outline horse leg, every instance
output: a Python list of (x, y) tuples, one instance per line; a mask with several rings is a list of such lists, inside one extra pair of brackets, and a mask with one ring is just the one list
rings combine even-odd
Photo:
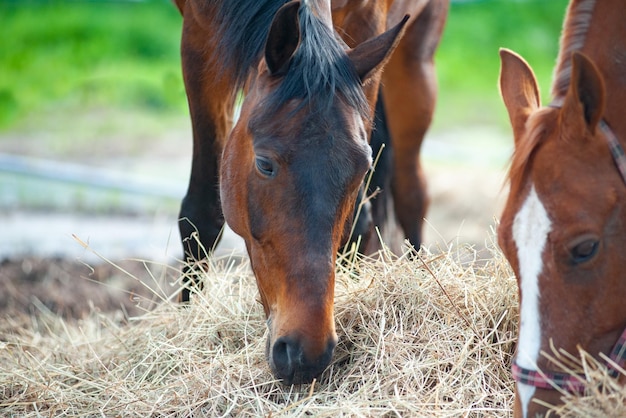
[(189, 300), (189, 282), (195, 285), (198, 281), (194, 271), (194, 264), (206, 257), (218, 242), (224, 223), (219, 196), (219, 164), (224, 143), (232, 125), (232, 118), (235, 94), (232, 84), (225, 74), (219, 71), (213, 48), (211, 22), (195, 15), (189, 1), (184, 5), (181, 52), (183, 75), (191, 117), (193, 137), (193, 152), (191, 172), (188, 188), (181, 206), (178, 223), (184, 251), (186, 264), (182, 290), (180, 299), (184, 302)]
[(365, 253), (370, 254), (381, 249), (381, 241), (393, 252), (399, 254), (402, 249), (403, 234), (394, 215), (392, 188), (391, 184), (394, 152), (387, 123), (384, 106), (383, 93), (381, 92), (378, 97), (375, 113), (374, 126), (372, 130), (370, 142), (375, 164), (369, 183), (368, 194), (371, 198), (371, 208), (373, 223), (378, 229), (380, 240), (377, 236), (368, 243)]
[[(382, 2), (369, 2), (354, 9), (352, 4), (334, 5), (332, 14), (334, 26), (348, 47), (353, 48), (357, 45), (384, 32), (386, 21), (386, 5)], [(357, 249), (360, 253), (371, 254), (380, 248), (380, 243), (373, 229), (379, 225), (378, 220), (381, 216), (375, 217), (372, 211), (380, 208), (381, 204), (375, 198), (370, 202), (371, 193), (380, 186), (376, 174), (377, 167), (372, 174), (372, 182), (367, 190), (365, 183), (361, 187), (355, 204), (353, 228), (347, 248), (354, 244), (359, 244)], [(378, 74), (373, 76), (363, 88), (366, 97), (371, 108), (371, 117), (374, 122), (373, 126), (367, 126), (371, 138), (373, 138), (380, 114), (377, 104), (381, 76)], [(381, 141), (375, 144), (370, 141), (373, 151), (373, 157), (376, 158), (379, 149), (385, 141)]]
[(425, 134), (431, 122), (434, 111), (437, 89), (433, 56), (440, 39), (448, 9), (448, 0), (432, 0), (425, 7), (419, 16), (407, 29), (405, 34), (383, 72), (382, 89), (382, 97), (386, 110), (385, 115), (393, 147), (392, 193), (396, 215), (405, 235), (417, 250), (422, 242), (422, 233), (423, 221), (428, 204), (425, 179), (420, 162), (420, 148)]

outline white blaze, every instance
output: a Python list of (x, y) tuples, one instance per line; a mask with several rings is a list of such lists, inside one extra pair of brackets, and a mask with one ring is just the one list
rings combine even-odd
[[(551, 223), (547, 213), (537, 194), (533, 185), (526, 200), (515, 217), (513, 224), (513, 238), (516, 244), (518, 255), (521, 294), (520, 321), (520, 327), (516, 363), (525, 369), (536, 370), (540, 349), (541, 335), (539, 305), (539, 292), (538, 279), (543, 267), (542, 256), (551, 227)], [(523, 417), (527, 417), (528, 405), (535, 391), (533, 386), (517, 383), (517, 388), (522, 407)]]

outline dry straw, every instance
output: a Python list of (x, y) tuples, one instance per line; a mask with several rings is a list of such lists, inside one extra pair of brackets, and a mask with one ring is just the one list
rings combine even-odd
[[(335, 309), (339, 343), (331, 365), (315, 384), (287, 387), (274, 380), (265, 361), (266, 328), (254, 280), (246, 262), (240, 263), (233, 258), (213, 261), (208, 266), (205, 290), (194, 297), (190, 306), (183, 308), (164, 297), (157, 308), (127, 322), (94, 311), (87, 319), (70, 323), (42, 309), (40, 315), (29, 317), (29, 324), (6, 317), (0, 328), (0, 410), (2, 416), (273, 416), (381, 416), (450, 417), (511, 416), (513, 393), (510, 366), (517, 328), (517, 292), (514, 278), (500, 253), (494, 249), (487, 260), (478, 260), (474, 250), (458, 247), (435, 253), (423, 250), (417, 258), (408, 253), (397, 259), (384, 252), (377, 260), (346, 257), (338, 262)], [(589, 411), (602, 411), (605, 403), (624, 407), (624, 390), (602, 372), (602, 366), (586, 360), (590, 389), (584, 398), (571, 398), (559, 412), (573, 416), (593, 416)]]

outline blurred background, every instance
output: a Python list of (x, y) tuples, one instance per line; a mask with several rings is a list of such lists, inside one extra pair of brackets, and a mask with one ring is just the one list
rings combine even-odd
[[(180, 67), (179, 44), (182, 19), (174, 5), (168, 0), (76, 0), (72, 1), (0, 0), (0, 261), (0, 280), (11, 262), (20, 262), (22, 271), (32, 271), (32, 264), (24, 266), (24, 259), (97, 260), (72, 237), (73, 233), (109, 260), (140, 257), (152, 260), (173, 260), (181, 257), (176, 220), (179, 204), (186, 188), (191, 156), (191, 131)], [(511, 48), (524, 56), (535, 69), (546, 102), (567, 0), (453, 0), (443, 38), (436, 56), (439, 81), (439, 99), (435, 119), (424, 146), (424, 158), (433, 201), (427, 219), (426, 244), (445, 245), (453, 241), (481, 245), (489, 238), (506, 190), (503, 183), (512, 142), (507, 116), (498, 94), (499, 47)], [(229, 241), (222, 246), (238, 245)]]

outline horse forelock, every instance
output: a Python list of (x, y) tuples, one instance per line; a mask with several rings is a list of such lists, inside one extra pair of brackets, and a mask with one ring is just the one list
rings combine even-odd
[(214, 42), (218, 45), (215, 49), (216, 57), (215, 61), (221, 64), (220, 77), (227, 73), (236, 83), (240, 89), (247, 80), (250, 73), (260, 60), (271, 23), (277, 11), (287, 0), (251, 0), (221, 1), (211, 0), (216, 10), (214, 19), (218, 24), (218, 32), (215, 39), (208, 39), (207, 42)]
[(286, 102), (293, 99), (301, 100), (300, 108), (307, 105), (311, 112), (325, 113), (331, 111), (337, 97), (341, 97), (347, 105), (357, 110), (363, 119), (369, 119), (369, 105), (363, 91), (361, 82), (345, 51), (346, 46), (336, 33), (318, 18), (312, 11), (310, 7), (305, 4), (300, 9), (301, 44), (293, 57), (288, 71), (277, 87), (266, 99), (264, 103), (271, 112), (275, 112)]
[(555, 114), (560, 110), (550, 107), (546, 107), (536, 111), (530, 115), (526, 123), (525, 131), (522, 138), (516, 138), (516, 143), (509, 170), (508, 177), (512, 190), (519, 190), (526, 177), (528, 167), (533, 155), (538, 148), (545, 140), (550, 135), (554, 132), (557, 126), (558, 119)]
[[(356, 109), (365, 120), (370, 116), (369, 105), (363, 92), (360, 80), (345, 51), (346, 46), (338, 35), (313, 12), (308, 2), (303, 2), (299, 12), (301, 36), (301, 43), (293, 57), (288, 71), (272, 94), (267, 97), (264, 103), (271, 111), (275, 111), (286, 102), (293, 99), (301, 100), (303, 105), (309, 106), (313, 111), (330, 111), (337, 96), (341, 97), (346, 104)], [(288, 1), (285, 0), (240, 0), (217, 2), (215, 6), (217, 11), (215, 19), (219, 22), (219, 29), (216, 52), (220, 58), (216, 61), (222, 64), (221, 73), (233, 77), (239, 88), (243, 87), (250, 74), (261, 60), (270, 25), (278, 9)]]
[(589, 29), (596, 0), (575, 0), (570, 3), (564, 20), (560, 43), (560, 51), (554, 73), (553, 77), (552, 94), (552, 98), (562, 97), (567, 91), (570, 82), (572, 66), (571, 59), (573, 52), (581, 50), (584, 45), (587, 33)]

